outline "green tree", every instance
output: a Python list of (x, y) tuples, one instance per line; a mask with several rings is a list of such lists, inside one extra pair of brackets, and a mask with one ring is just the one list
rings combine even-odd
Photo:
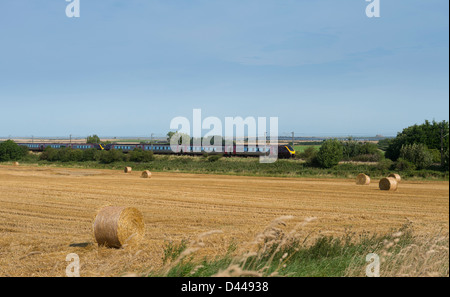
[(306, 160), (306, 162), (310, 163), (317, 157), (318, 151), (315, 147), (311, 146), (307, 148), (303, 152), (299, 154), (299, 157), (305, 160)]
[(101, 139), (96, 135), (91, 135), (93, 136), (88, 136), (86, 142), (89, 144), (99, 144), (101, 143)]
[(400, 171), (409, 172), (407, 171), (412, 171), (416, 169), (416, 166), (411, 162), (402, 158), (400, 158), (396, 161), (395, 166), (396, 170)]
[(145, 151), (139, 148), (137, 148), (132, 151), (132, 152), (129, 153), (129, 160), (133, 162), (150, 162), (154, 160), (154, 156), (152, 151)]
[(385, 151), (386, 151), (391, 144), (393, 140), (393, 138), (384, 138), (386, 139), (381, 139), (378, 143), (377, 145), (380, 150)]
[(42, 160), (48, 161), (50, 162), (57, 161), (57, 150), (51, 147), (47, 147), (42, 153), (39, 158)]
[(342, 143), (343, 151), (343, 155), (346, 159), (350, 159), (360, 154), (360, 144), (351, 137), (346, 141), (343, 141)]
[(86, 161), (84, 162), (91, 161), (95, 161), (97, 156), (97, 149), (93, 148), (82, 151), (83, 152), (82, 161)]
[(188, 145), (190, 145), (192, 143), (192, 139), (191, 138), (188, 134), (177, 132), (168, 132), (167, 135), (168, 139), (167, 137), (168, 142), (171, 142), (172, 138), (178, 139), (178, 143), (180, 146), (183, 142), (183, 140)]
[(121, 161), (124, 161), (125, 157), (125, 155), (122, 150), (112, 150), (108, 151), (101, 151), (99, 158), (100, 163), (108, 164)]
[(341, 142), (336, 139), (331, 139), (333, 140), (328, 140), (324, 142), (319, 151), (317, 155), (317, 161), (320, 166), (324, 168), (330, 168), (338, 164), (343, 158), (343, 147), (341, 143)]
[(401, 149), (404, 145), (418, 144), (422, 144), (426, 145), (430, 149), (441, 149), (441, 130), (443, 130), (443, 135), (446, 136), (444, 140), (444, 151), (449, 150), (449, 123), (445, 121), (439, 123), (435, 121), (431, 122), (425, 120), (425, 123), (420, 125), (416, 125), (405, 128), (402, 132), (398, 134), (396, 138), (392, 140), (389, 146), (386, 151), (386, 157), (392, 160), (396, 161), (400, 157)]
[(418, 144), (414, 144), (406, 145), (402, 146), (400, 153), (400, 157), (410, 162), (415, 165), (419, 169), (425, 169), (431, 166), (433, 162), (433, 155), (424, 144)]
[(0, 162), (9, 161), (17, 161), (19, 160), (28, 154), (28, 150), (26, 148), (18, 146), (14, 141), (10, 140), (7, 140), (7, 141), (0, 143)]
[(171, 131), (167, 133), (167, 141), (170, 142), (171, 138), (178, 132), (173, 132)]

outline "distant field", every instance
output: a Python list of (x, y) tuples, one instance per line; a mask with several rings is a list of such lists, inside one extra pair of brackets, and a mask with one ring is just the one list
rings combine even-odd
[(295, 151), (296, 149), (296, 153), (303, 153), (307, 148), (312, 147), (316, 148), (318, 150), (320, 149), (321, 145), (297, 145), (295, 146), (294, 147)]

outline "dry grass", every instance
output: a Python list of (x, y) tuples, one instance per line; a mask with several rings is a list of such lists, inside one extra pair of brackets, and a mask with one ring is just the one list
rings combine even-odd
[[(397, 192), (388, 193), (379, 191), (378, 185), (372, 184), (366, 187), (356, 187), (354, 180), (243, 177), (165, 173), (154, 173), (155, 180), (151, 183), (140, 178), (140, 171), (125, 175), (121, 171), (104, 170), (64, 169), (64, 174), (57, 168), (0, 166), (0, 276), (65, 276), (66, 254), (76, 253), (81, 257), (81, 276), (111, 276), (124, 275), (130, 272), (140, 274), (164, 267), (163, 258), (164, 245), (166, 241), (196, 240), (198, 235), (210, 230), (219, 230), (223, 233), (201, 238), (203, 242), (201, 249), (196, 251), (195, 255), (212, 257), (225, 254), (231, 243), (251, 242), (277, 217), (293, 216), (289, 223), (302, 225), (306, 217), (321, 218), (302, 227), (302, 232), (324, 235), (343, 235), (349, 227), (356, 232), (366, 231), (381, 234), (402, 226), (406, 217), (414, 221), (416, 236), (426, 235), (433, 230), (449, 230), (449, 182), (415, 182), (405, 181)], [(137, 247), (113, 250), (96, 246), (92, 233), (92, 223), (98, 208), (109, 204), (135, 207), (143, 213), (145, 224), (145, 237)]]
[[(400, 239), (404, 234), (400, 231), (392, 234), (390, 238), (383, 241), (382, 246), (379, 250), (374, 250), (380, 257), (380, 277), (449, 277), (449, 234), (440, 234), (430, 235), (415, 237), (411, 243), (403, 247), (398, 245)], [(365, 277), (365, 270), (360, 266), (355, 266), (351, 265), (347, 272), (347, 276)]]

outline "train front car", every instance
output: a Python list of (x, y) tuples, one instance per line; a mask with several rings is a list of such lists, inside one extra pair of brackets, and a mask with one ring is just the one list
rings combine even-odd
[(278, 147), (278, 156), (280, 159), (284, 159), (295, 158), (296, 152), (294, 148), (291, 147), (293, 146), (287, 145), (281, 145), (279, 146)]

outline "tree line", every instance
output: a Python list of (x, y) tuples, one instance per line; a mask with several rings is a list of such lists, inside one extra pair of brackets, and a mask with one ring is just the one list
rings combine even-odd
[(312, 146), (299, 155), (313, 165), (317, 165), (324, 168), (330, 168), (342, 161), (369, 161), (395, 165), (399, 169), (407, 170), (422, 169), (426, 169), (437, 163), (445, 170), (449, 170), (449, 123), (445, 121), (437, 123), (436, 121), (430, 122), (426, 120), (424, 124), (411, 126), (405, 129), (392, 139), (385, 139), (376, 144), (368, 142), (364, 143), (355, 141), (351, 139), (344, 141), (340, 141), (336, 139), (331, 139), (324, 142), (319, 150), (315, 149)]

